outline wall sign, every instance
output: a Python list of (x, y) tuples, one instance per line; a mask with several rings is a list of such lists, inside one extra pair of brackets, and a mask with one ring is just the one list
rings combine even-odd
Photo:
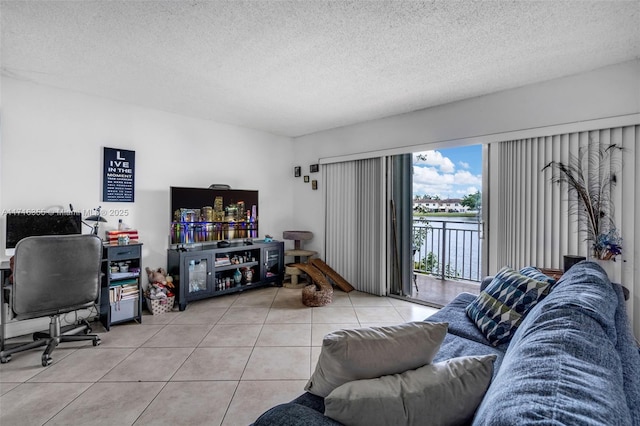
[(111, 148), (105, 147), (103, 155), (103, 193), (102, 200), (108, 202), (134, 202), (134, 198), (135, 182), (134, 178), (135, 174), (135, 151)]

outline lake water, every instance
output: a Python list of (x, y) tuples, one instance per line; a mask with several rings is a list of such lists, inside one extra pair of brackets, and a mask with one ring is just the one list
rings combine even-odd
[[(414, 256), (414, 262), (418, 262), (427, 257), (430, 252), (434, 254), (440, 267), (445, 266), (451, 272), (450, 276), (468, 280), (480, 281), (481, 242), (479, 236), (479, 224), (476, 217), (418, 216), (413, 219), (414, 232), (420, 229), (427, 228), (425, 238), (421, 239), (422, 245), (416, 252)], [(439, 276), (442, 271), (434, 269), (433, 274)]]

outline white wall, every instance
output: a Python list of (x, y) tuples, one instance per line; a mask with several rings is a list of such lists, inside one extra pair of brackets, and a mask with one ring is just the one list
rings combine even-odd
[[(317, 133), (297, 138), (294, 143), (295, 163), (303, 167), (303, 175), (308, 173), (308, 165), (323, 159), (345, 156), (380, 155), (386, 151), (403, 152), (415, 152), (440, 146), (467, 143), (465, 139), (473, 138), (477, 141), (503, 133), (636, 113), (640, 112), (640, 61), (636, 60), (576, 75), (414, 112)], [(318, 192), (313, 190), (299, 178), (294, 185), (294, 200), (301, 214), (294, 217), (296, 227), (314, 232), (314, 239), (304, 246), (323, 253), (324, 237), (323, 188), (320, 180)], [(319, 173), (310, 176), (321, 178)]]
[[(582, 125), (589, 127), (588, 121), (640, 113), (640, 59), (589, 72), (419, 111), (295, 138), (295, 162), (308, 171), (308, 165), (320, 161), (328, 162), (370, 156), (411, 152), (470, 143), (481, 143), (545, 135), (548, 126), (571, 127), (571, 131), (579, 131)], [(301, 179), (294, 184), (294, 200), (302, 214), (295, 217), (295, 227), (314, 232), (314, 239), (304, 246), (309, 249), (318, 251), (323, 258), (324, 250), (324, 210), (322, 181), (319, 181), (319, 191), (313, 191)], [(627, 283), (632, 287), (632, 298), (628, 303), (635, 335), (640, 341), (640, 283)]]
[[(67, 210), (70, 202), (77, 211), (89, 211), (99, 205), (106, 211), (108, 223), (101, 228), (101, 236), (106, 229), (116, 229), (119, 217), (139, 231), (143, 245), (143, 265), (154, 268), (165, 267), (170, 221), (169, 186), (207, 187), (213, 183), (223, 183), (237, 189), (259, 189), (259, 231), (261, 238), (267, 233), (279, 238), (292, 221), (292, 139), (257, 131), (186, 117), (2, 77), (2, 108), (0, 160), (0, 209), (45, 209), (57, 206)], [(106, 146), (136, 151), (135, 203), (110, 203), (101, 201), (102, 148)], [(110, 215), (110, 210), (127, 210), (128, 216)], [(4, 249), (4, 231), (0, 235), (0, 247)]]

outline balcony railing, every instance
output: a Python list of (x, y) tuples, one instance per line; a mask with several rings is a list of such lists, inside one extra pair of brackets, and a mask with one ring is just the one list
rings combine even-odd
[(481, 242), (478, 222), (450, 221), (414, 218), (413, 222), (414, 264), (414, 271), (432, 275), (445, 279), (460, 279), (474, 281), (481, 281)]

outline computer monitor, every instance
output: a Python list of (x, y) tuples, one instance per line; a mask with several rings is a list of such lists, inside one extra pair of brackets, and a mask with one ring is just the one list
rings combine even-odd
[(13, 256), (17, 243), (22, 239), (30, 236), (49, 235), (57, 235), (82, 234), (82, 220), (81, 213), (71, 212), (50, 213), (39, 212), (35, 213), (11, 213), (6, 215), (5, 242), (5, 256)]

